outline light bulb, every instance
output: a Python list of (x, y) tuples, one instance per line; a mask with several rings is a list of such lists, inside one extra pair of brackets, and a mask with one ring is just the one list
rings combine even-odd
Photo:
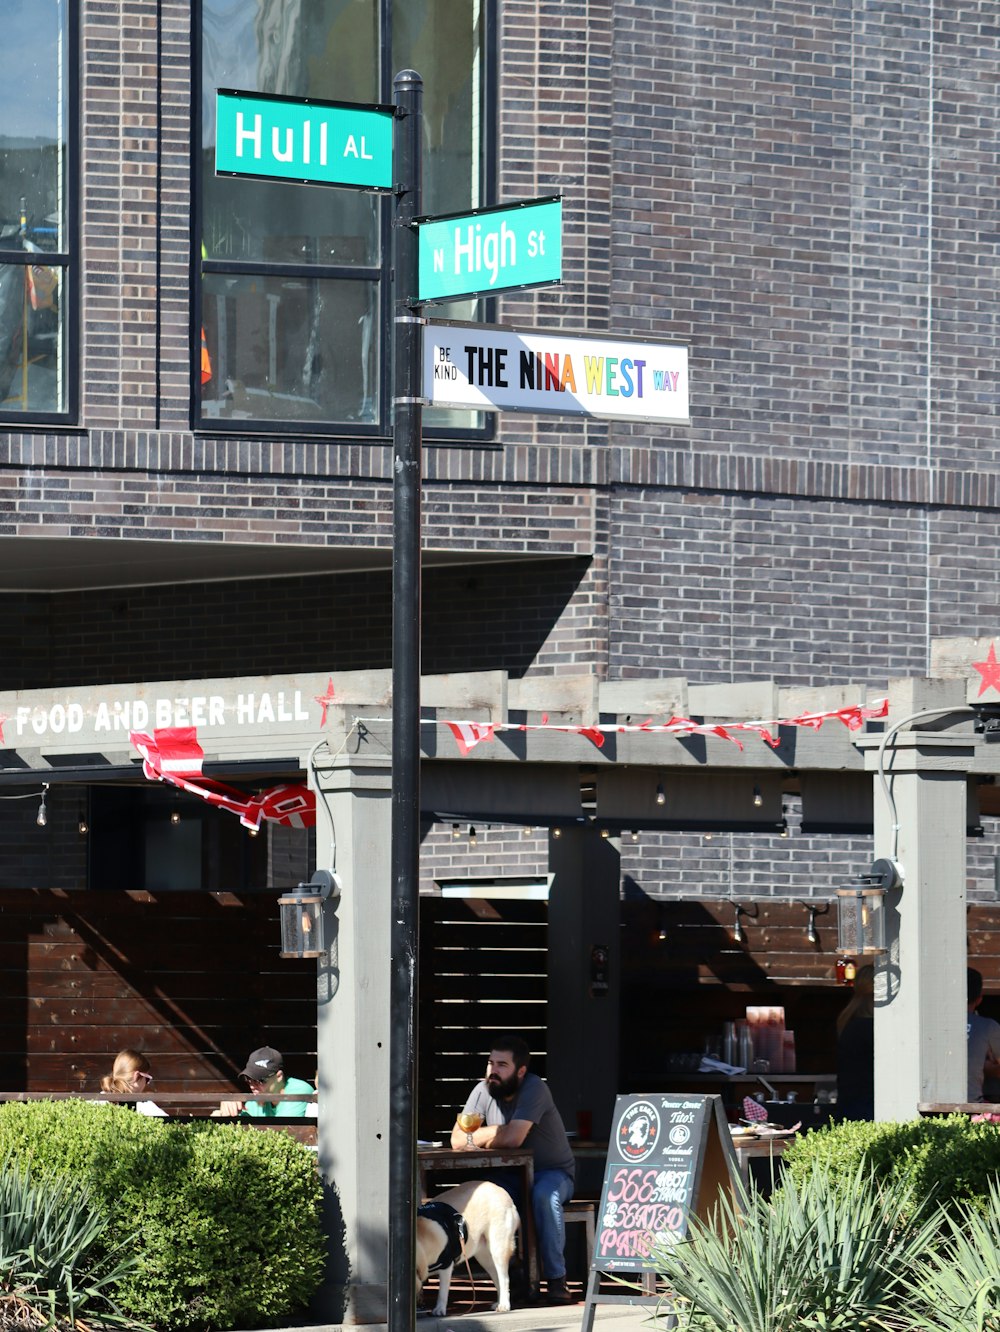
[(48, 784), (43, 782), (40, 798), (40, 803), (36, 817), (36, 825), (39, 827), (45, 827), (48, 821), (46, 803), (46, 795), (48, 788)]
[(562, 829), (559, 827), (554, 827), (552, 830), (552, 839), (558, 839), (562, 837)]
[(666, 802), (666, 794), (662, 782), (656, 786), (655, 801), (658, 806), (663, 806)]
[(639, 841), (639, 831), (634, 829), (630, 833), (631, 841), (634, 843)]
[(472, 847), (477, 845), (477, 834), (474, 826), (470, 826), (469, 833), (469, 843)]
[(759, 787), (754, 787), (753, 796), (753, 803), (754, 807), (759, 808), (763, 806), (763, 797)]
[(455, 841), (460, 838), (460, 825), (456, 823), (452, 825), (452, 837)]
[(179, 809), (175, 808), (171, 810), (170, 819), (171, 825), (178, 826), (181, 820), (181, 815)]

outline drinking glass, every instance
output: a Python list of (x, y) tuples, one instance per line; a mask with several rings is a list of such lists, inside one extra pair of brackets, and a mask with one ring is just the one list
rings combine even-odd
[(475, 1113), (463, 1113), (458, 1116), (458, 1125), (466, 1134), (467, 1145), (471, 1147), (475, 1145), (473, 1137), (474, 1131), (482, 1126), (483, 1120), (482, 1115)]

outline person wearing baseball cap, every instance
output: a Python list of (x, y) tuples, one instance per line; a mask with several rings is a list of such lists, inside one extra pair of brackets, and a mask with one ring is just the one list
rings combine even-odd
[(251, 1053), (240, 1076), (248, 1085), (252, 1098), (245, 1101), (224, 1101), (217, 1111), (212, 1111), (213, 1117), (230, 1117), (238, 1115), (246, 1117), (307, 1117), (313, 1109), (313, 1102), (306, 1101), (265, 1100), (268, 1095), (282, 1095), (296, 1093), (311, 1095), (316, 1089), (304, 1080), (288, 1077), (285, 1072), (283, 1054), (272, 1047), (264, 1046)]

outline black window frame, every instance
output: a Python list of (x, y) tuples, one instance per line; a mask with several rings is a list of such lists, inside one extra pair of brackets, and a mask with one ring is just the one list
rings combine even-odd
[[(201, 181), (202, 138), (203, 0), (192, 0), (192, 34), (191, 237), (191, 269), (190, 382), (191, 428), (199, 437), (274, 437), (284, 441), (300, 438), (346, 441), (362, 438), (390, 442), (392, 435), (391, 408), (391, 321), (390, 284), (393, 194), (380, 195), (379, 242), (381, 262), (375, 265), (328, 265), (201, 259), (199, 241), (203, 223), (203, 193)], [(304, 423), (300, 420), (262, 419), (220, 420), (201, 416), (200, 348), (203, 300), (202, 273), (267, 276), (376, 282), (380, 338), (378, 422), (330, 422)], [(496, 0), (483, 0), (484, 49), (481, 123), (484, 127), (482, 150), (481, 207), (496, 202), (497, 147), (496, 74), (498, 62)], [(391, 48), (391, 0), (376, 0), (378, 25), (379, 103), (392, 105), (394, 73)], [(424, 444), (463, 442), (488, 444), (496, 437), (496, 413), (484, 412), (481, 426), (459, 427), (424, 424)], [(482, 299), (483, 323), (496, 321), (496, 297)], [(329, 186), (295, 186), (291, 187), (325, 189)]]
[[(53, 425), (70, 426), (78, 423), (79, 413), (80, 351), (79, 347), (80, 305), (79, 297), (80, 243), (79, 176), (82, 115), (81, 105), (79, 5), (69, 0), (66, 7), (66, 68), (68, 119), (66, 135), (66, 237), (69, 248), (63, 251), (44, 251), (44, 266), (60, 269), (60, 309), (65, 341), (65, 411), (59, 412), (25, 409), (17, 410), (0, 408), (0, 426), (16, 425), (28, 431)], [(0, 265), (28, 266), (39, 263), (39, 254), (21, 249), (9, 249), (0, 242)]]

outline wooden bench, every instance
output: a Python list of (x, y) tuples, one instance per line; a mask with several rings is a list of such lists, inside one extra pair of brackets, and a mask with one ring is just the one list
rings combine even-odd
[(573, 1199), (563, 1204), (564, 1223), (567, 1227), (573, 1224), (580, 1223), (584, 1225), (585, 1254), (582, 1279), (585, 1285), (593, 1257), (595, 1238), (595, 1201), (585, 1199)]

